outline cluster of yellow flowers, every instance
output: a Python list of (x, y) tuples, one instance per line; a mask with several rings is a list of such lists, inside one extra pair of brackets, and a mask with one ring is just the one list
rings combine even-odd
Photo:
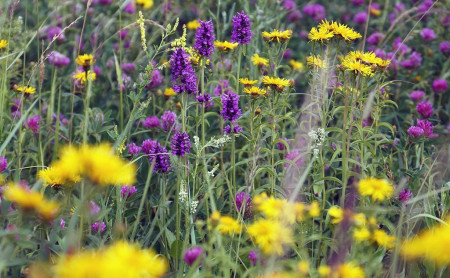
[(384, 70), (389, 64), (391, 60), (384, 60), (378, 57), (372, 52), (352, 51), (342, 58), (341, 64), (342, 68), (355, 74), (360, 74), (365, 77), (374, 75), (376, 70)]
[(356, 39), (361, 38), (361, 34), (355, 31), (351, 28), (343, 24), (335, 22), (328, 22), (327, 20), (323, 20), (318, 26), (318, 28), (313, 27), (307, 37), (312, 41), (316, 41), (322, 43), (323, 43), (333, 38), (339, 39), (343, 39), (346, 41), (352, 41)]
[(226, 41), (220, 42), (222, 41), (215, 41), (214, 44), (217, 49), (223, 52), (229, 52), (230, 50), (234, 50), (238, 45), (238, 43), (234, 43)]
[(137, 246), (124, 241), (119, 241), (108, 247), (100, 250), (86, 251), (71, 255), (67, 255), (59, 259), (52, 268), (53, 278), (83, 278), (87, 277), (106, 278), (117, 277), (126, 278), (145, 277), (154, 278), (163, 277), (168, 269), (167, 261), (162, 257), (158, 255), (151, 249), (141, 249)]
[(312, 277), (335, 278), (365, 278), (365, 273), (362, 267), (358, 266), (355, 262), (347, 262), (336, 266), (332, 268), (327, 265), (322, 265), (317, 268), (317, 270), (311, 269), (309, 262), (306, 260), (301, 260), (297, 265), (295, 273), (287, 272), (273, 272), (260, 277), (267, 278), (293, 278)]
[(360, 195), (365, 196), (371, 196), (373, 201), (382, 201), (391, 197), (394, 191), (393, 186), (389, 184), (389, 182), (383, 179), (379, 179), (370, 177), (359, 181), (358, 188)]
[(16, 92), (22, 93), (28, 95), (35, 94), (36, 90), (36, 88), (29, 86), (15, 86), (14, 89)]
[(62, 150), (60, 159), (54, 163), (48, 168), (39, 172), (38, 175), (48, 185), (54, 186), (67, 185), (75, 183), (80, 181), (83, 175), (87, 177), (96, 184), (103, 185), (117, 185), (132, 184), (135, 182), (136, 168), (134, 164), (128, 163), (113, 153), (111, 147), (107, 144), (103, 144), (96, 146), (85, 145), (79, 148), (72, 146), (67, 146)]
[(53, 219), (58, 210), (58, 203), (51, 201), (45, 199), (39, 192), (30, 190), (24, 187), (17, 184), (10, 184), (6, 186), (4, 193), (4, 197), (8, 200), (16, 204), (25, 210), (34, 210), (38, 215), (47, 220)]
[(305, 213), (308, 212), (310, 217), (317, 217), (320, 212), (319, 206), (317, 202), (314, 202), (309, 205), (303, 204), (303, 203), (291, 202), (285, 199), (279, 199), (272, 196), (268, 197), (264, 192), (253, 199), (253, 205), (256, 211), (262, 213), (266, 218), (260, 218), (248, 226), (247, 231), (248, 233), (256, 244), (262, 251), (265, 255), (282, 255), (284, 247), (293, 243), (293, 234), (292, 225), (296, 222), (304, 221)]
[(239, 221), (235, 220), (233, 217), (229, 216), (222, 216), (219, 211), (216, 211), (212, 213), (208, 222), (208, 228), (211, 229), (217, 229), (221, 234), (228, 235), (240, 234), (242, 230), (242, 226)]

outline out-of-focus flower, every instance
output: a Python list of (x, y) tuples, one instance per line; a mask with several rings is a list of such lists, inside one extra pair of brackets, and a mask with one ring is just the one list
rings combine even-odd
[(201, 55), (205, 57), (209, 57), (214, 51), (214, 41), (215, 37), (214, 33), (214, 29), (212, 21), (201, 21), (200, 19), (199, 24), (200, 22), (200, 27), (197, 28), (195, 43), (194, 49)]
[(66, 56), (56, 51), (53, 51), (48, 55), (49, 63), (55, 66), (56, 67), (62, 67), (66, 66), (70, 64), (70, 59)]
[(280, 30), (275, 29), (271, 32), (267, 32), (267, 31), (262, 32), (263, 39), (266, 41), (270, 42), (283, 43), (291, 39), (292, 35), (292, 30), (278, 31)]
[(358, 243), (369, 240), (371, 236), (371, 234), (369, 230), (366, 227), (362, 226), (364, 227), (355, 228), (353, 232), (353, 237)]
[(48, 40), (52, 40), (54, 39), (58, 42), (63, 42), (65, 38), (65, 36), (61, 28), (57, 26), (55, 26), (47, 28), (46, 32), (47, 34), (47, 38)]
[(365, 274), (363, 268), (359, 266), (352, 262), (347, 262), (338, 266), (337, 271), (340, 278), (364, 278)]
[(127, 3), (124, 8), (124, 12), (130, 14), (134, 14), (136, 10), (135, 5), (133, 1), (131, 1)]
[(253, 266), (255, 266), (257, 264), (259, 257), (257, 251), (253, 251), (255, 250), (251, 251), (250, 250), (248, 257), (250, 260)]
[(226, 125), (224, 128), (224, 134), (237, 134), (239, 133), (244, 129), (242, 128), (237, 124), (235, 124), (232, 129), (231, 125)]
[(3, 191), (4, 198), (16, 204), (25, 210), (34, 210), (38, 215), (47, 220), (53, 219), (57, 212), (59, 207), (58, 203), (51, 201), (46, 200), (38, 191), (33, 191), (23, 186), (16, 184), (9, 184)]
[(197, 30), (198, 27), (200, 27), (200, 23), (196, 20), (192, 20), (194, 21), (189, 21), (187, 24), (187, 29), (193, 30)]
[(385, 38), (385, 35), (379, 32), (376, 32), (372, 34), (367, 38), (367, 41), (369, 44), (376, 45)]
[(366, 23), (367, 19), (367, 13), (365, 12), (360, 12), (358, 13), (354, 16), (353, 21), (357, 24), (362, 25)]
[(249, 44), (251, 40), (252, 35), (251, 28), (251, 23), (249, 17), (242, 11), (240, 14), (239, 12), (233, 17), (232, 22), (233, 28), (231, 37), (231, 41), (234, 42), (241, 44)]
[(429, 28), (424, 28), (420, 33), (421, 36), (424, 41), (430, 41), (435, 39), (436, 37), (434, 30), (433, 30)]
[(337, 224), (341, 222), (344, 218), (344, 212), (342, 209), (342, 208), (335, 206), (331, 206), (333, 207), (329, 208), (328, 213), (331, 218), (331, 223), (333, 224)]
[(373, 233), (372, 238), (378, 245), (383, 247), (387, 249), (389, 249), (393, 248), (395, 243), (396, 237), (391, 235), (388, 235), (385, 231), (380, 229), (376, 229)]
[(448, 89), (448, 85), (446, 80), (444, 79), (436, 79), (435, 81), (434, 79), (432, 86), (433, 90), (437, 93), (441, 93), (446, 91)]
[(190, 153), (191, 143), (190, 144), (190, 139), (186, 132), (176, 132), (172, 138), (171, 143), (171, 151), (172, 155), (174, 155), (184, 157), (186, 153), (187, 154)]
[(99, 233), (105, 232), (104, 231), (106, 227), (106, 226), (105, 222), (95, 222), (91, 225), (91, 229), (96, 232)]
[[(302, 154), (299, 150), (293, 150), (286, 154), (285, 158), (286, 160), (290, 160), (295, 163), (298, 167), (301, 167), (303, 165), (303, 161)], [(292, 164), (287, 163), (283, 166), (286, 167), (288, 167)]]
[(433, 0), (424, 0), (419, 6), (418, 5), (417, 12), (420, 13), (426, 12), (433, 6), (434, 2)]
[(326, 16), (325, 9), (322, 5), (318, 4), (306, 4), (302, 10), (303, 13), (313, 18), (313, 20), (318, 21), (324, 20)]
[(427, 102), (428, 101), (424, 101), (416, 105), (417, 112), (425, 119), (426, 119), (432, 116), (434, 112), (433, 108), (432, 107), (431, 103)]
[(161, 124), (159, 118), (156, 116), (149, 116), (151, 117), (147, 117), (143, 122), (143, 127), (148, 128), (152, 128), (161, 127)]
[(440, 43), (439, 48), (440, 52), (445, 55), (447, 56), (450, 55), (450, 41), (444, 41)]
[(16, 86), (15, 89), (15, 91), (28, 95), (30, 95), (35, 94), (36, 90), (36, 88), (29, 86)]
[(196, 247), (190, 248), (185, 251), (184, 257), (184, 261), (191, 267), (200, 256), (203, 252), (203, 248), (198, 246)]
[(283, 8), (288, 11), (294, 10), (296, 7), (295, 1), (291, 0), (284, 0), (283, 4)]
[(410, 98), (415, 101), (419, 101), (424, 97), (425, 93), (426, 92), (418, 90), (416, 91), (412, 91), (410, 94)]
[(219, 51), (225, 52), (229, 52), (230, 50), (234, 50), (238, 45), (238, 43), (231, 43), (227, 41), (222, 42), (218, 41), (216, 41), (215, 40), (214, 45)]
[(376, 200), (382, 201), (391, 197), (394, 191), (394, 190), (393, 186), (389, 184), (386, 180), (369, 177), (369, 178), (364, 179), (359, 182), (358, 187), (359, 193), (363, 196), (369, 196), (371, 197), (373, 201), (378, 201)]
[(86, 73), (83, 69), (79, 68), (72, 76), (75, 81), (77, 85), (85, 85), (86, 81), (95, 81), (97, 76), (96, 73), (89, 70)]
[(222, 94), (221, 98), (222, 106), (221, 116), (223, 117), (224, 121), (228, 120), (232, 122), (233, 124), (241, 115), (241, 110), (239, 107), (239, 95), (238, 95), (231, 91), (227, 91), (229, 92)]
[(121, 68), (126, 74), (131, 74), (136, 70), (136, 66), (132, 63), (122, 63)]
[(8, 164), (8, 160), (3, 156), (1, 156), (0, 159), (0, 172), (2, 172), (6, 170)]
[(398, 200), (403, 203), (405, 203), (412, 197), (412, 193), (411, 191), (404, 188), (403, 188), (399, 195)]
[(154, 3), (154, 1), (152, 0), (135, 0), (136, 5), (140, 6), (145, 9), (149, 9), (153, 7)]
[(252, 217), (252, 204), (250, 194), (248, 194), (244, 192), (240, 192), (236, 194), (235, 198), (235, 202), (236, 208), (239, 213), (243, 213), (243, 219), (247, 219)]
[(292, 11), (288, 14), (286, 18), (288, 22), (293, 22), (300, 21), (303, 17), (302, 13), (298, 10), (294, 10)]
[(375, 16), (379, 16), (381, 13), (380, 6), (376, 3), (371, 3), (370, 7), (370, 11), (371, 15)]
[(306, 59), (307, 65), (311, 68), (315, 68), (319, 69), (320, 68), (324, 68), (326, 65), (325, 60), (322, 60), (320, 55), (314, 55), (312, 56), (308, 56)]
[(0, 40), (0, 50), (1, 50), (7, 46), (8, 45), (8, 41), (4, 40)]
[(276, 220), (263, 219), (259, 219), (248, 226), (248, 233), (256, 244), (261, 250), (264, 254), (269, 255), (281, 255), (283, 252), (283, 247), (292, 243), (293, 241), (293, 236), (292, 231), (286, 224)]
[(162, 125), (163, 129), (167, 132), (176, 130), (176, 127), (177, 115), (173, 112), (169, 110), (166, 110), (161, 117)]

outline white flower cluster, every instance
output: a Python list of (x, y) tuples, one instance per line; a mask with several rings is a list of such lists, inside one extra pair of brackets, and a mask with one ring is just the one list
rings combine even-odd
[(327, 133), (326, 132), (324, 128), (318, 128), (317, 131), (313, 130), (311, 130), (308, 134), (308, 135), (312, 140), (312, 144), (313, 154), (315, 158), (317, 158), (319, 153), (319, 149), (323, 144), (325, 142)]
[(199, 203), (199, 201), (196, 201), (192, 200), (190, 204), (190, 213), (192, 214), (196, 213), (196, 210)]
[(230, 136), (225, 134), (221, 137), (217, 139), (216, 139), (213, 137), (207, 145), (210, 145), (216, 148), (218, 148), (222, 147), (228, 142), (232, 139), (231, 138)]
[(188, 199), (188, 193), (186, 189), (185, 182), (182, 180), (180, 185), (179, 200), (182, 203), (186, 203)]
[(198, 152), (199, 149), (200, 151), (200, 144), (199, 140), (200, 140), (198, 136), (195, 135), (194, 137), (193, 135), (194, 145)]

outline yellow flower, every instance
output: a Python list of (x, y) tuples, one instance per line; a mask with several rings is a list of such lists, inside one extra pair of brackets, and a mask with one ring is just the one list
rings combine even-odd
[(214, 42), (215, 47), (221, 51), (226, 52), (231, 51), (229, 50), (234, 50), (238, 45), (238, 43), (233, 43), (226, 41), (223, 42), (217, 41)]
[(309, 215), (312, 217), (318, 217), (320, 214), (320, 210), (319, 203), (316, 201), (315, 201), (311, 203), (309, 207)]
[(200, 28), (200, 23), (196, 20), (194, 20), (187, 23), (187, 28), (191, 30), (196, 30), (199, 26)]
[(241, 78), (240, 77), (239, 82), (242, 84), (246, 87), (248, 87), (253, 85), (257, 83), (259, 81), (257, 80), (250, 80), (247, 78)]
[(76, 58), (75, 62), (79, 65), (83, 67), (89, 68), (91, 65), (95, 63), (95, 61), (92, 54), (82, 54), (84, 55), (80, 55)]
[(266, 90), (258, 88), (258, 87), (253, 86), (251, 87), (244, 88), (244, 92), (253, 96), (264, 95), (266, 94)]
[(274, 29), (273, 32), (268, 32), (266, 31), (262, 32), (263, 38), (265, 40), (269, 42), (276, 42), (280, 43), (281, 42), (285, 42), (291, 38), (292, 36), (292, 30), (278, 31), (280, 30)]
[(329, 277), (331, 273), (331, 268), (329, 266), (325, 265), (322, 265), (318, 267), (318, 274), (323, 277)]
[(154, 1), (152, 0), (135, 0), (135, 2), (136, 4), (141, 6), (145, 9), (149, 9), (150, 8), (154, 5)]
[(145, 277), (156, 278), (163, 277), (168, 269), (168, 265), (165, 259), (156, 254), (153, 250), (149, 249), (142, 250), (136, 245), (131, 244), (124, 241), (119, 241), (104, 249), (84, 251), (71, 255), (67, 255), (59, 259), (53, 267), (54, 278), (83, 278), (87, 277), (106, 278), (117, 277), (126, 278)]
[(309, 261), (305, 260), (301, 260), (297, 265), (297, 269), (299, 273), (299, 274), (304, 275), (308, 275), (309, 273), (309, 267), (310, 269)]
[(256, 52), (251, 58), (252, 63), (256, 66), (262, 67), (267, 66), (269, 65), (269, 61), (266, 59), (262, 57), (260, 57)]
[(108, 144), (103, 144), (96, 146), (91, 146), (85, 145), (79, 149), (80, 154), (83, 165), (85, 175), (94, 182), (101, 185), (115, 185), (134, 184), (136, 176), (136, 168), (134, 164), (131, 164), (123, 160), (119, 157), (112, 153), (111, 148)]
[(364, 226), (366, 223), (366, 217), (364, 213), (356, 213), (358, 214), (353, 214), (352, 217), (352, 221), (356, 224), (354, 225), (360, 226)]
[(73, 76), (74, 80), (78, 81), (79, 82), (83, 85), (85, 84), (87, 80), (91, 81), (95, 81), (96, 79), (96, 73), (91, 71), (92, 70), (88, 70), (86, 75), (86, 72), (81, 70), (82, 71), (77, 71)]
[(326, 29), (325, 28), (321, 28), (317, 29), (318, 28), (313, 27), (310, 32), (309, 31), (308, 38), (312, 41), (317, 41), (321, 43), (330, 39), (333, 38), (334, 34), (332, 31), (330, 32)]
[(81, 180), (81, 177), (78, 175), (69, 177), (65, 176), (65, 170), (60, 167), (49, 167), (47, 168), (38, 172), (38, 177), (43, 180), (45, 185), (49, 185), (53, 187), (56, 186), (66, 185), (68, 184), (75, 183)]
[(378, 229), (374, 231), (372, 237), (375, 242), (380, 246), (390, 249), (394, 246), (396, 238), (395, 236), (389, 235), (383, 230), (379, 229)]
[(221, 216), (219, 222), (217, 226), (217, 228), (221, 234), (229, 234), (227, 235), (240, 234), (241, 232), (241, 226), (239, 222), (233, 218), (229, 216)]
[(40, 193), (36, 191), (32, 191), (21, 186), (16, 184), (9, 184), (6, 188), (3, 194), (6, 199), (18, 205), (22, 208), (26, 210), (33, 210), (39, 215), (45, 219), (49, 220), (53, 219), (58, 210), (59, 205), (55, 202), (46, 200)]
[(175, 96), (178, 94), (171, 88), (166, 88), (164, 91), (164, 96), (166, 97)]
[(360, 227), (362, 228), (358, 228), (354, 229), (353, 234), (353, 238), (358, 242), (362, 242), (367, 240), (370, 239), (371, 235), (370, 231), (366, 228), (364, 227)]
[(324, 60), (322, 60), (320, 55), (315, 55), (311, 56), (308, 56), (306, 59), (307, 65), (312, 68), (318, 67), (316, 68), (322, 68), (326, 67), (326, 64)]
[(341, 222), (343, 220), (344, 216), (344, 212), (340, 207), (334, 206), (328, 210), (328, 213), (332, 219), (331, 222), (333, 224), (337, 224)]
[(433, 262), (440, 266), (450, 265), (450, 254), (449, 250), (450, 242), (450, 217), (445, 222), (445, 224), (441, 223), (427, 230), (423, 231), (417, 236), (411, 239), (405, 240), (402, 245), (401, 252), (408, 260), (420, 258)]
[(296, 61), (292, 59), (289, 62), (290, 66), (291, 65), (293, 69), (297, 71), (301, 71), (304, 70), (304, 67), (303, 63)]
[(371, 66), (364, 64), (360, 61), (355, 61), (347, 59), (346, 59), (342, 62), (342, 66), (346, 69), (345, 70), (353, 72), (355, 74), (360, 74), (365, 77), (372, 76), (374, 75), (373, 71)]
[(333, 22), (330, 27), (331, 29), (334, 33), (336, 38), (342, 38), (347, 41), (352, 41), (354, 40), (362, 37), (361, 34), (360, 34), (347, 26), (339, 23)]
[(5, 40), (0, 40), (0, 50), (4, 48), (8, 45), (8, 42)]
[(264, 85), (274, 87), (276, 90), (281, 91), (285, 88), (283, 87), (287, 87), (291, 86), (291, 82), (290, 80), (274, 77), (264, 76), (262, 80), (262, 81)]
[(252, 238), (256, 244), (262, 251), (265, 255), (281, 255), (283, 252), (283, 246), (293, 243), (293, 235), (291, 230), (285, 225), (279, 221), (273, 220), (259, 219), (250, 225), (247, 230), (249, 234)]
[(378, 201), (376, 200), (382, 201), (391, 197), (394, 191), (394, 188), (387, 181), (382, 179), (372, 178), (369, 177), (359, 182), (358, 187), (359, 193), (363, 196), (371, 196), (371, 197), (373, 201)]
[(340, 278), (364, 278), (365, 276), (364, 270), (360, 267), (351, 262), (340, 265), (338, 268), (338, 273)]
[(29, 86), (18, 86), (14, 89), (18, 92), (26, 94), (34, 94), (36, 92), (36, 88)]

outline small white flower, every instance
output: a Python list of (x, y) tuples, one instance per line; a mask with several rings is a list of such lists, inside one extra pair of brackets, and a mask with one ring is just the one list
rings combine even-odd
[(197, 207), (199, 203), (199, 201), (191, 201), (190, 206), (190, 213), (192, 213), (192, 214), (196, 212)]
[(214, 167), (211, 171), (208, 171), (208, 175), (211, 177), (214, 177), (214, 174), (217, 170), (219, 166), (218, 164), (215, 166)]

